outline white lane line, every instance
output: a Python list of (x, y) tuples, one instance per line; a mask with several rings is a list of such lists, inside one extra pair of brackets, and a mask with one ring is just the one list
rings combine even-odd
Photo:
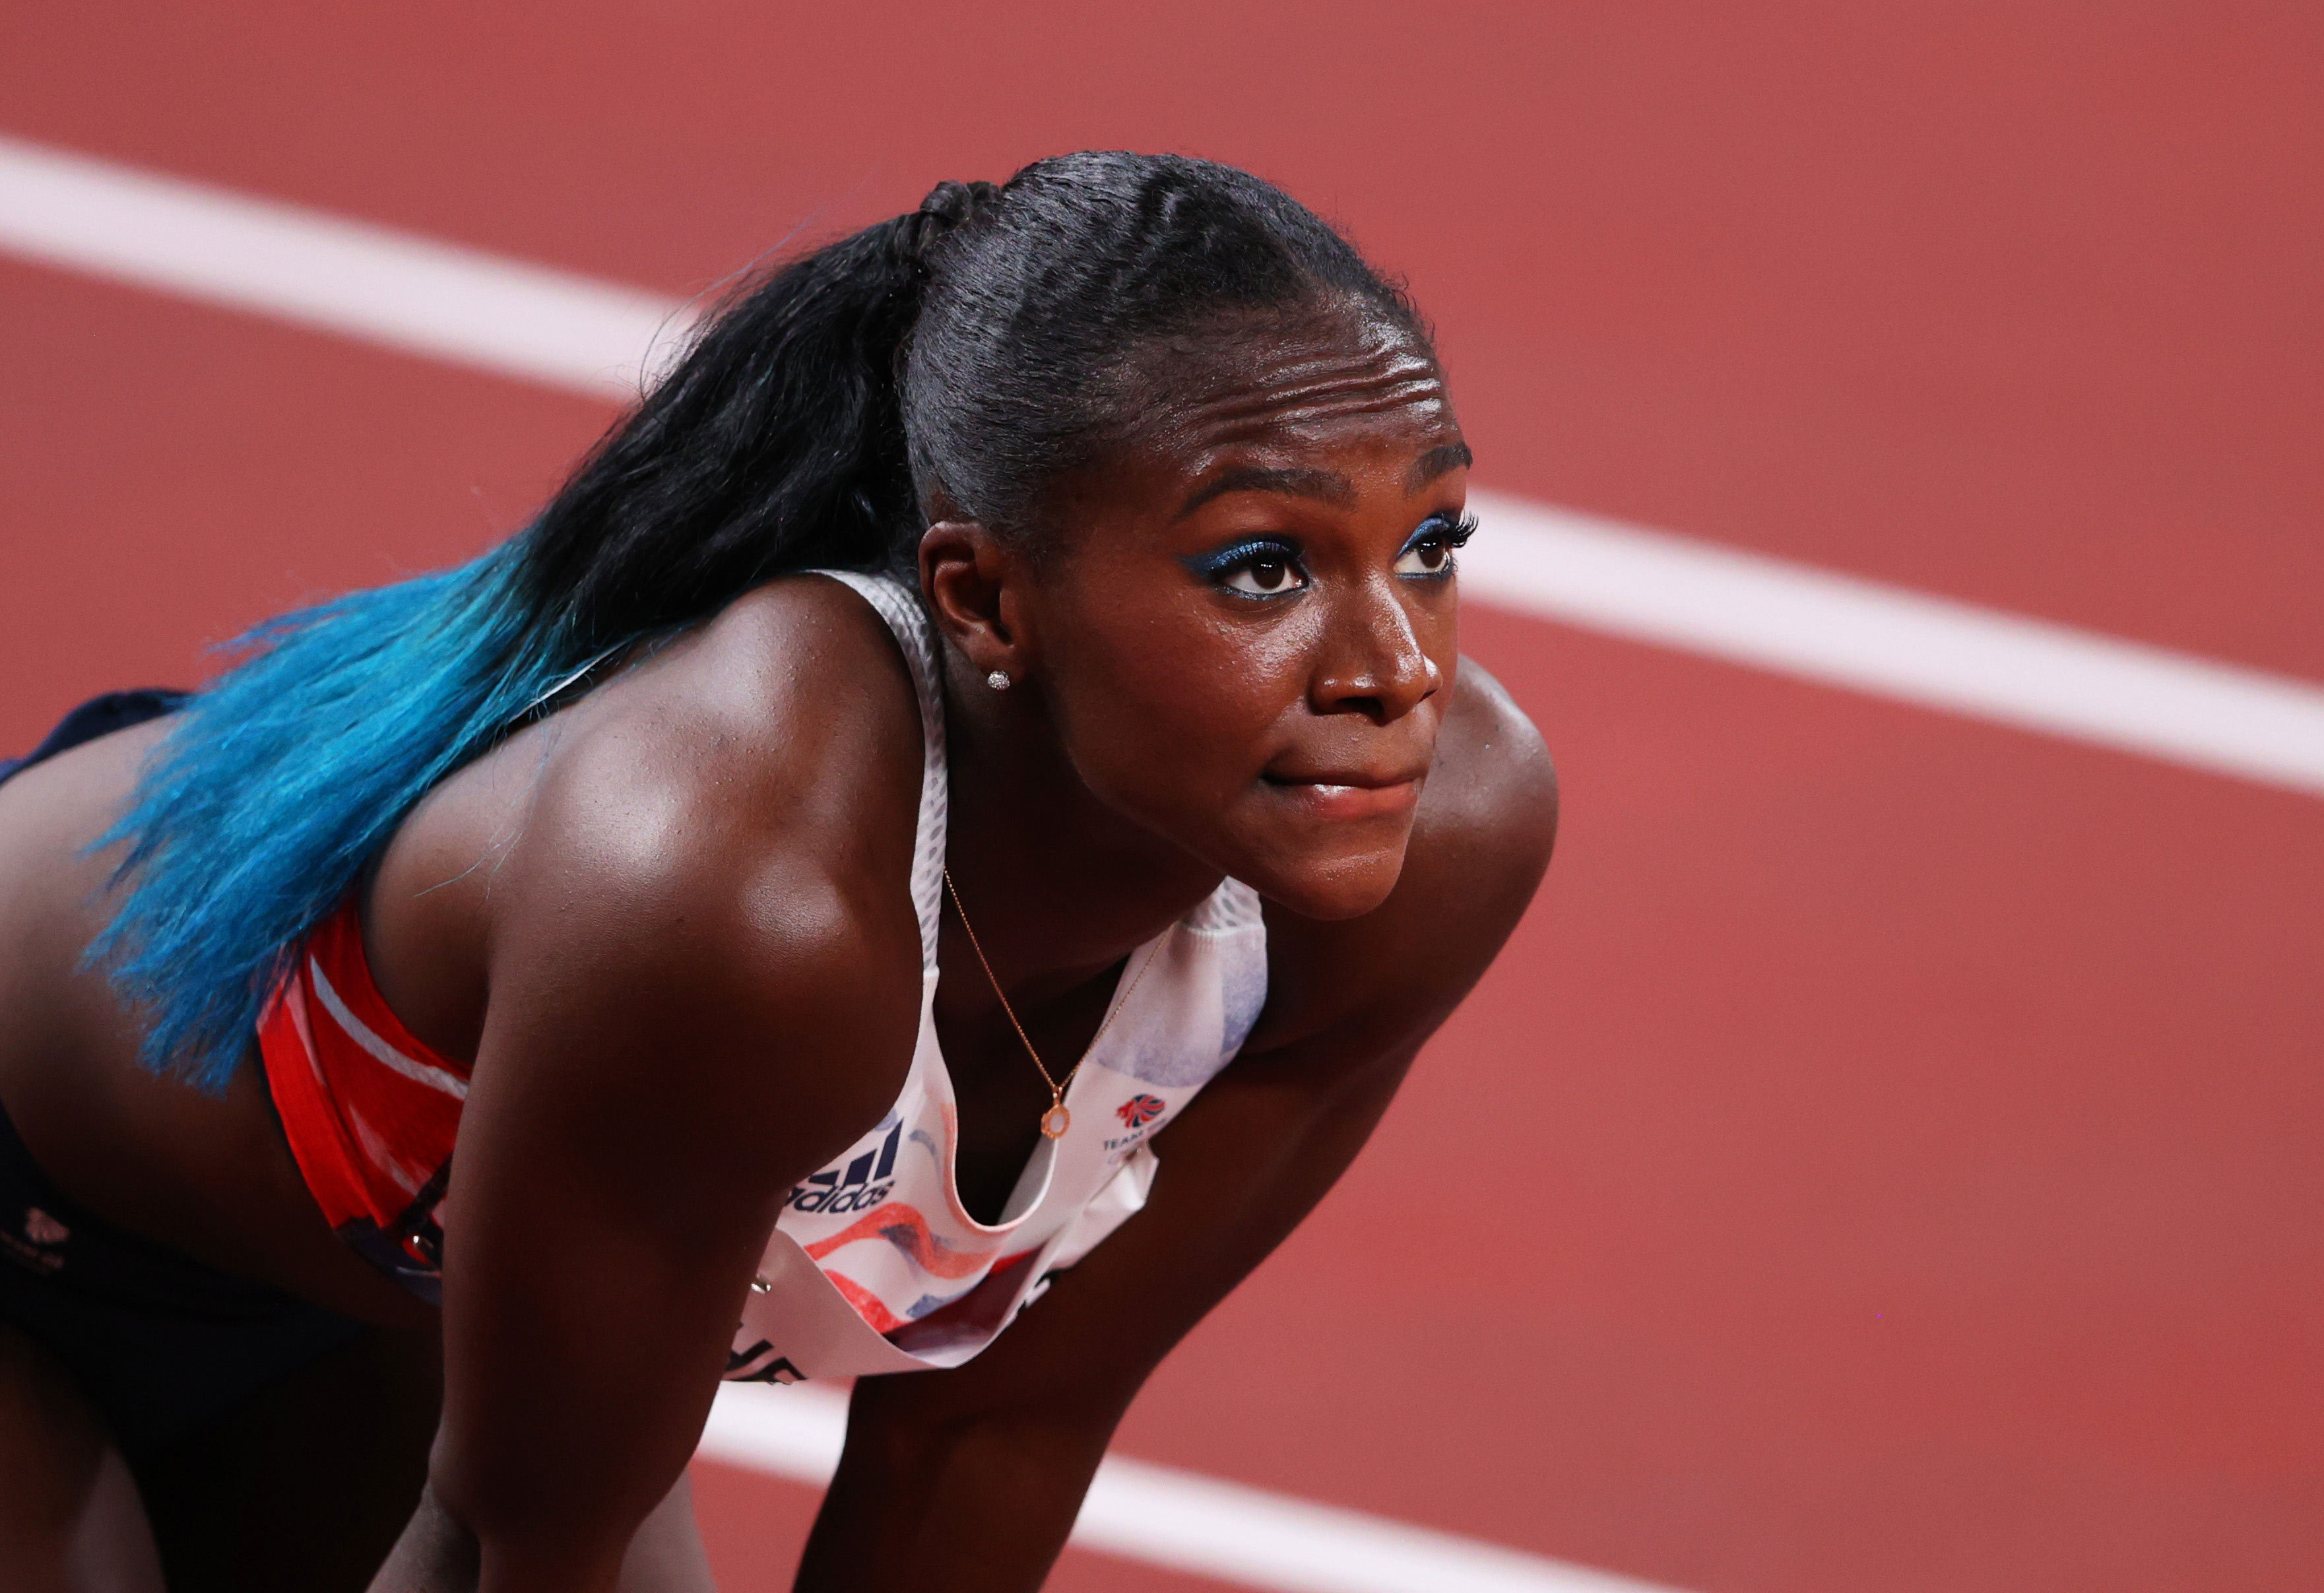
[[(1493, 494), (1477, 494), (1490, 529), (1463, 557), (1471, 594), (1514, 611), (2315, 795), (2324, 795), (2324, 687), (2308, 682)], [(677, 301), (298, 207), (0, 137), (0, 247), (48, 262), (288, 319), (602, 398), (634, 396), (638, 376), (684, 336), (689, 311)]]
[(2296, 679), (1480, 491), (1471, 495), (1484, 531), (1462, 554), (1462, 577), (1471, 592), (1503, 608), (1858, 690), (2317, 795), (2324, 795), (2324, 687)]
[(642, 364), (659, 339), (683, 328), (681, 307), (659, 296), (317, 211), (0, 136), (0, 248), (40, 262), (325, 329), (413, 353), (622, 402), (636, 399)]
[[(1402, 1523), (1123, 1458), (1110, 1457), (1102, 1463), (1072, 1534), (1074, 1545), (1275, 1593), (1673, 1593), (1668, 1588)], [(845, 1433), (845, 1398), (812, 1387), (731, 1385), (721, 1387), (699, 1447), (701, 1456), (819, 1487), (829, 1482)]]

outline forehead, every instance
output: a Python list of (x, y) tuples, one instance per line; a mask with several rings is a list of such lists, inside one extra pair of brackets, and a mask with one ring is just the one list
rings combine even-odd
[(1353, 447), (1418, 454), (1461, 439), (1441, 371), (1426, 345), (1414, 330), (1373, 308), (1351, 306), (1286, 323), (1231, 325), (1158, 342), (1134, 364), (1133, 377), (1148, 408), (1128, 439), (1142, 475), (1182, 483), (1253, 459)]

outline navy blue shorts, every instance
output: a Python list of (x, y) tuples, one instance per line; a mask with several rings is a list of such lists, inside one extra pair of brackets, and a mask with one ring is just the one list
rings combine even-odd
[[(111, 1224), (75, 1201), (47, 1178), (0, 1107), (0, 1318), (24, 1330), (67, 1367), (129, 1459), (141, 1460), (199, 1431), (263, 1388), (354, 1339), (364, 1325), (269, 1286), (223, 1274), (165, 1245)], [(0, 778), (79, 743), (165, 714), (183, 699), (181, 692), (142, 691), (110, 694), (75, 709), (26, 759), (0, 761)]]

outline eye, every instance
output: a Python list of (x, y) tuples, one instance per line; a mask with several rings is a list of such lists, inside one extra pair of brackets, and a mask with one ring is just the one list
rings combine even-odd
[(1255, 595), (1275, 595), (1296, 590), (1305, 584), (1294, 560), (1284, 553), (1272, 550), (1250, 555), (1225, 571), (1222, 584), (1230, 589)]
[(1187, 560), (1188, 566), (1201, 576), (1222, 588), (1246, 597), (1271, 597), (1287, 595), (1305, 589), (1308, 583), (1296, 544), (1268, 537), (1246, 540), (1204, 557)]
[(1472, 518), (1438, 515), (1425, 522), (1399, 556), (1394, 567), (1397, 575), (1427, 578), (1450, 575), (1455, 566), (1454, 551), (1468, 541), (1477, 527)]
[(1402, 575), (1435, 575), (1443, 573), (1451, 567), (1452, 557), (1452, 548), (1443, 538), (1431, 536), (1410, 544), (1395, 566), (1396, 573)]

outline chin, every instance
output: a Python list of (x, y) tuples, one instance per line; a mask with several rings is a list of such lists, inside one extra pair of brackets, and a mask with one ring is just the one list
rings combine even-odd
[(1301, 916), (1325, 922), (1358, 917), (1380, 907), (1393, 892), (1405, 861), (1405, 847), (1401, 841), (1391, 849), (1360, 854), (1294, 861), (1277, 856), (1268, 865), (1236, 874), (1268, 900)]

